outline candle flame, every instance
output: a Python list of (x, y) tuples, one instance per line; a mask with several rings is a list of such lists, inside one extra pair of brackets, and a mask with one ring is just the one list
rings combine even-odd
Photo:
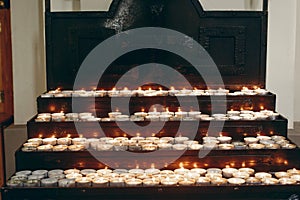
[(71, 134), (69, 134), (68, 133), (67, 138), (70, 138), (71, 136)]
[(119, 108), (116, 108), (115, 111), (118, 112), (119, 112)]
[(145, 112), (145, 108), (143, 108), (142, 107), (141, 112)]
[(136, 135), (137, 137), (141, 137), (139, 136), (142, 134), (138, 133)]
[(79, 138), (83, 138), (83, 134), (79, 134)]
[(141, 91), (142, 89), (142, 87), (138, 87), (138, 90)]
[(198, 88), (196, 87), (194, 87), (194, 90), (198, 90)]
[(265, 109), (264, 106), (260, 106), (260, 109), (263, 110)]
[(274, 133), (274, 131), (270, 131), (270, 134), (273, 135)]
[(181, 107), (178, 107), (178, 112), (181, 112)]
[(39, 134), (38, 138), (39, 136), (39, 138), (43, 138), (43, 134)]
[(151, 87), (147, 90), (152, 91), (152, 88)]
[(155, 169), (155, 164), (153, 162), (151, 165), (152, 170), (153, 169)]
[(225, 168), (230, 168), (230, 166), (228, 165), (226, 165)]
[(156, 134), (154, 133), (152, 133), (152, 137), (155, 137)]
[(175, 90), (175, 88), (176, 87), (172, 86), (171, 85), (170, 90)]
[(169, 112), (169, 108), (167, 106), (165, 110), (167, 111), (165, 112)]
[(184, 164), (181, 162), (179, 165), (180, 168), (184, 168)]
[(242, 167), (246, 167), (246, 163), (244, 161), (242, 164)]
[(257, 86), (253, 86), (253, 87), (254, 90), (259, 89), (257, 90), (261, 89)]
[(55, 138), (55, 135), (52, 135), (51, 138)]
[(286, 159), (284, 162), (285, 165), (288, 165), (288, 161)]
[(198, 164), (196, 163), (194, 163), (193, 166), (194, 168), (198, 168)]
[(139, 169), (139, 165), (136, 165), (136, 169)]
[(112, 87), (112, 91), (116, 91), (116, 90), (115, 86), (113, 89)]
[(230, 163), (230, 166), (234, 167), (235, 165), (235, 163)]
[(128, 91), (128, 87), (124, 87), (123, 91), (124, 89), (124, 91)]
[(220, 132), (219, 135), (221, 138), (223, 136), (222, 132)]
[(159, 90), (162, 91), (162, 87), (159, 87)]
[(157, 108), (155, 106), (153, 109), (153, 112), (157, 112)]

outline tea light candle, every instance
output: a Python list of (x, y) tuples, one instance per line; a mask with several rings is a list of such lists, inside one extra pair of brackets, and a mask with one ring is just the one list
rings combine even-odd
[(245, 137), (244, 140), (246, 144), (254, 144), (258, 142), (260, 140), (258, 138), (252, 137)]
[(199, 111), (192, 111), (188, 112), (188, 116), (190, 117), (194, 117), (193, 118), (196, 116), (201, 115), (201, 112)]
[(53, 178), (48, 178), (46, 179), (42, 179), (41, 182), (41, 186), (44, 187), (57, 187), (58, 182), (57, 179)]
[(255, 178), (262, 179), (260, 180), (268, 178), (272, 178), (272, 175), (270, 173), (262, 172), (257, 172), (259, 173), (255, 173)]
[(19, 187), (23, 187), (23, 182), (22, 181), (14, 180), (8, 180), (6, 183), (7, 186), (10, 187), (14, 188)]
[(239, 116), (229, 116), (229, 120), (235, 120), (233, 121), (241, 120), (243, 118)]
[(148, 145), (143, 145), (142, 148), (142, 150), (147, 151), (153, 151), (157, 150), (157, 145), (151, 144), (146, 144)]
[(270, 185), (274, 185), (279, 183), (279, 180), (275, 178), (263, 178), (265, 179), (261, 179), (263, 184)]
[(97, 175), (98, 173), (101, 177), (101, 175), (109, 174), (113, 172), (111, 169), (99, 169), (98, 171), (97, 169)]
[(279, 183), (283, 185), (292, 185), (297, 183), (297, 181), (293, 179), (286, 177), (281, 178), (279, 179)]
[(176, 144), (183, 144), (184, 142), (189, 140), (189, 138), (187, 137), (183, 137), (179, 136), (181, 137), (175, 137), (174, 140)]
[(239, 172), (243, 172), (247, 173), (252, 176), (255, 172), (255, 170), (251, 168), (241, 168), (237, 170), (241, 171)]
[(76, 181), (76, 186), (79, 187), (90, 187), (91, 185), (92, 180), (90, 178), (86, 177), (82, 177), (80, 178), (76, 178), (75, 183)]
[(85, 148), (85, 146), (81, 145), (72, 145), (68, 146), (68, 149), (71, 151), (83, 151)]
[(298, 182), (300, 182), (300, 174), (294, 174), (296, 175), (292, 175), (290, 178)]
[(53, 147), (53, 146), (49, 144), (47, 145), (42, 145), (38, 147), (37, 148), (38, 151), (52, 151)]
[(32, 171), (28, 170), (25, 170), (17, 172), (14, 174), (17, 176), (28, 176), (32, 174)]
[(205, 173), (206, 175), (206, 169), (200, 168), (194, 168), (190, 170), (192, 173), (197, 173), (201, 175), (202, 177)]
[(173, 145), (168, 143), (160, 143), (162, 144), (158, 144), (159, 151), (160, 150), (171, 150)]
[(147, 175), (151, 175), (158, 174), (160, 173), (160, 170), (155, 168), (150, 168), (148, 169), (147, 169), (143, 172)]
[(203, 149), (208, 150), (216, 149), (217, 145), (218, 147), (217, 143), (207, 143), (203, 144)]
[(72, 140), (72, 144), (75, 145), (81, 145), (85, 143), (87, 139), (82, 137), (77, 137), (79, 138), (73, 138)]
[(68, 147), (67, 145), (57, 145), (53, 147), (53, 151), (60, 152), (65, 151), (69, 148)]
[(295, 168), (287, 170), (287, 174), (288, 173), (292, 175), (300, 175), (300, 170), (299, 170)]
[(234, 175), (232, 174), (238, 172), (239, 171), (235, 168), (224, 168), (223, 170), (222, 168), (223, 176), (226, 178), (230, 178)]
[(160, 137), (160, 142), (163, 143), (172, 143), (170, 144), (174, 143), (174, 138), (172, 137), (162, 137), (161, 139)]
[(66, 179), (73, 180), (75, 181), (77, 178), (81, 178), (82, 176), (82, 174), (76, 173), (69, 173), (71, 174), (66, 174), (65, 178), (66, 176)]
[(58, 180), (58, 186), (61, 187), (65, 188), (66, 187), (75, 187), (75, 180), (67, 179), (60, 179), (62, 180)]
[(178, 182), (177, 179), (173, 178), (174, 179), (171, 179), (167, 177), (167, 178), (161, 180), (161, 184), (165, 186), (172, 186), (177, 185)]
[(237, 178), (246, 179), (250, 177), (250, 175), (249, 174), (245, 172), (244, 172), (239, 171), (235, 172), (231, 175), (235, 178)]
[(109, 144), (103, 144), (99, 143), (96, 148), (97, 148), (97, 151), (113, 151), (114, 147), (113, 145)]
[(119, 174), (128, 173), (128, 170), (126, 169), (116, 169), (112, 171), (114, 172), (113, 173)]
[(80, 172), (80, 170), (76, 169), (68, 169), (64, 171), (64, 174), (67, 174), (65, 175), (70, 174), (79, 174)]
[(40, 185), (40, 181), (39, 180), (29, 179), (27, 180), (23, 183), (24, 188), (25, 187), (39, 187)]
[(261, 144), (249, 144), (249, 148), (252, 149), (264, 149), (265, 147), (265, 145)]
[(48, 172), (48, 176), (60, 174), (63, 174), (65, 172), (63, 170), (59, 169), (53, 169), (55, 170), (51, 170)]
[(218, 168), (209, 168), (206, 170), (209, 175), (210, 173), (213, 174), (222, 174), (222, 170)]
[(109, 185), (109, 179), (107, 178), (99, 177), (92, 180), (92, 186), (95, 187), (108, 187)]
[(198, 150), (203, 149), (203, 145), (199, 144), (192, 144), (188, 146), (188, 149), (191, 150)]
[(174, 172), (176, 174), (183, 174), (181, 175), (188, 173), (190, 170), (182, 167), (182, 168), (175, 169)]
[(246, 183), (249, 184), (260, 184), (261, 182), (261, 180), (257, 178), (253, 177), (250, 177), (246, 179)]
[(65, 175), (63, 174), (55, 174), (47, 176), (50, 178), (54, 178), (58, 180), (66, 178), (65, 177)]
[(227, 111), (227, 115), (230, 116), (239, 116), (240, 115), (240, 111), (236, 111), (232, 110), (233, 111)]
[(114, 151), (126, 151), (128, 148), (128, 146), (126, 145), (121, 144), (123, 143), (116, 143), (118, 144), (114, 144), (113, 147)]
[(281, 178), (286, 178), (290, 177), (290, 174), (286, 172), (280, 171), (282, 172), (275, 172), (275, 174), (276, 178), (280, 179)]
[(36, 144), (40, 145), (43, 144), (43, 139), (39, 138), (30, 138), (32, 139), (28, 139), (27, 142), (30, 143)]
[(205, 185), (210, 184), (210, 178), (204, 177), (199, 177), (196, 181), (196, 185)]
[(244, 184), (246, 181), (244, 179), (240, 178), (229, 178), (228, 181), (229, 184), (240, 185)]
[(146, 117), (148, 114), (147, 113), (142, 111), (143, 112), (138, 112), (134, 113), (135, 116), (140, 117)]
[(270, 149), (280, 149), (281, 148), (279, 144), (267, 144), (266, 143), (265, 148)]
[(46, 177), (48, 176), (48, 171), (46, 170), (36, 170), (32, 172), (32, 175), (36, 175), (41, 176), (39, 175)]
[(234, 142), (231, 144), (233, 144), (235, 149), (246, 149), (247, 146), (246, 145), (244, 142)]
[(206, 176), (204, 177), (206, 177), (212, 180), (218, 178), (222, 178), (222, 174), (216, 173), (208, 173), (204, 175)]
[(29, 148), (36, 148), (40, 145), (37, 143), (24, 143), (23, 146)]
[(183, 144), (175, 144), (172, 146), (173, 150), (175, 150), (179, 151), (186, 150), (187, 149), (187, 145)]
[(160, 182), (158, 179), (152, 178), (146, 178), (148, 179), (143, 179), (143, 186), (146, 187), (158, 186)]
[(68, 137), (64, 137), (66, 138), (61, 138), (57, 139), (57, 144), (60, 145), (70, 145), (72, 143), (72, 139)]
[(285, 144), (281, 146), (283, 147), (281, 148), (286, 149), (294, 149), (298, 147), (294, 144)]
[(139, 168), (135, 169), (132, 169), (128, 171), (130, 174), (139, 175), (144, 174), (144, 170), (142, 169), (137, 169)]
[(133, 178), (131, 179), (129, 179), (125, 180), (125, 182), (127, 187), (137, 187), (142, 185), (143, 181), (141, 179)]
[(96, 170), (92, 169), (84, 169), (80, 171), (82, 175), (87, 176), (89, 174), (96, 173)]
[(287, 140), (286, 139), (286, 137), (282, 136), (274, 135), (276, 136), (271, 136), (271, 139), (275, 141)]
[(128, 151), (141, 151), (142, 149), (142, 147), (137, 143), (135, 144), (129, 145), (128, 149), (130, 150)]
[(227, 183), (227, 179), (218, 177), (217, 178), (211, 179), (211, 183), (215, 185), (223, 185)]
[(221, 150), (230, 150), (234, 149), (234, 145), (230, 144), (222, 144), (218, 145), (218, 148)]
[(127, 115), (117, 115), (115, 118), (116, 121), (129, 121), (129, 116)]
[(179, 185), (183, 186), (187, 186), (194, 185), (195, 184), (195, 180), (189, 179), (185, 179), (183, 180), (178, 182)]
[(124, 179), (122, 178), (114, 178), (110, 180), (110, 186), (113, 187), (124, 187), (125, 185)]
[(57, 143), (57, 138), (46, 138), (42, 140), (44, 145), (56, 145)]

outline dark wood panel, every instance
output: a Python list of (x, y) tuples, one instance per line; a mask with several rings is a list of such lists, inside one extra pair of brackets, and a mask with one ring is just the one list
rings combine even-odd
[[(46, 0), (46, 15), (47, 71), (47, 89), (55, 89), (59, 87), (66, 89), (73, 89), (75, 78), (82, 62), (92, 49), (107, 38), (123, 31), (144, 27), (160, 27), (178, 31), (192, 38), (203, 46), (208, 52), (217, 65), (226, 87), (236, 90), (244, 86), (250, 87), (254, 86), (265, 87), (266, 59), (267, 24), (267, 11), (257, 12), (248, 12), (220, 11), (216, 12), (204, 11), (197, 0), (182, 1), (178, 0), (168, 0), (150, 1), (138, 0), (134, 1), (128, 0), (114, 0), (108, 12), (77, 12), (65, 13), (50, 12), (50, 1)], [(100, 81), (100, 88), (112, 88), (124, 73), (137, 66), (148, 63), (158, 63), (167, 65), (176, 70), (188, 80), (192, 86), (215, 84), (214, 82), (206, 83), (192, 65), (178, 55), (166, 51), (149, 49), (133, 52), (117, 58), (110, 66)], [(87, 89), (96, 87), (98, 83), (87, 80), (87, 84), (80, 86)], [(160, 73), (156, 73), (161, 79), (166, 78)], [(174, 79), (172, 83), (182, 85)], [(190, 39), (187, 39), (185, 45), (189, 45)], [(208, 72), (212, 69), (203, 67)], [(127, 14), (122, 14), (125, 9)]]
[[(71, 137), (77, 137), (81, 134), (85, 137), (95, 137), (108, 136), (115, 137), (127, 135), (129, 138), (139, 133), (143, 136), (152, 136), (154, 132), (158, 137), (169, 136), (174, 136), (177, 134), (200, 140), (204, 136), (206, 136), (211, 122), (205, 121), (172, 121), (166, 122), (161, 128), (161, 122), (152, 122), (148, 128), (142, 128), (149, 124), (149, 121), (140, 122), (119, 122), (119, 125), (115, 122), (78, 122), (78, 127), (75, 126), (74, 122), (35, 122), (34, 118), (27, 123), (28, 138), (39, 137), (51, 137), (54, 135), (57, 137), (66, 137), (69, 133)], [(287, 119), (281, 117), (276, 120), (250, 121), (225, 121), (224, 127), (221, 121), (214, 121), (214, 125), (210, 129), (210, 135), (218, 137), (220, 132), (213, 132), (219, 128), (223, 135), (227, 135), (233, 137), (234, 140), (241, 140), (245, 135), (250, 136), (257, 136), (257, 134), (268, 135), (274, 134), (287, 136)], [(179, 125), (186, 129), (178, 134)], [(152, 131), (158, 129), (157, 133)], [(133, 126), (133, 123), (134, 123), (138, 126)], [(122, 125), (122, 129), (118, 126)]]
[[(13, 88), (12, 65), (12, 57), (11, 34), (10, 9), (0, 9), (0, 93), (1, 97), (0, 106), (0, 112), (5, 113), (9, 115), (13, 115)], [(5, 1), (5, 5), (7, 5), (9, 1)]]
[(203, 186), (181, 187), (153, 187), (145, 188), (141, 187), (135, 188), (6, 188), (8, 187), (2, 188), (2, 194), (3, 200), (19, 200), (23, 199), (30, 200), (46, 200), (53, 199), (57, 200), (74, 199), (79, 199), (92, 200), (96, 199), (129, 200), (138, 200), (142, 199), (149, 200), (158, 200), (169, 199), (180, 200), (187, 199), (196, 200), (200, 199), (223, 200), (233, 199), (238, 200), (242, 199), (247, 200), (253, 199), (258, 200), (269, 200), (276, 199), (278, 200), (295, 199), (299, 198), (299, 185), (274, 185), (266, 186), (257, 185), (233, 186), (227, 185), (225, 186)]
[[(190, 169), (196, 167), (205, 168), (209, 168), (213, 167), (222, 168), (229, 166), (237, 168), (245, 167), (249, 167), (253, 168), (257, 171), (266, 171), (268, 172), (285, 171), (292, 168), (300, 168), (300, 161), (294, 158), (299, 157), (300, 153), (299, 149), (287, 150), (283, 149), (277, 150), (254, 150), (249, 149), (245, 150), (213, 150), (209, 152), (204, 150), (198, 151), (172, 151), (142, 152), (106, 152), (90, 151), (72, 152), (68, 151), (64, 152), (23, 152), (20, 150), (16, 152), (16, 161), (17, 171), (29, 169), (33, 170), (42, 169), (54, 169), (58, 168), (65, 169), (76, 168), (80, 169), (91, 168), (98, 169), (107, 167), (115, 169), (116, 168), (125, 168), (130, 169), (138, 167), (144, 169), (151, 168), (153, 165), (160, 169), (169, 169), (173, 170), (183, 166)], [(29, 160), (31, 162), (25, 162)]]

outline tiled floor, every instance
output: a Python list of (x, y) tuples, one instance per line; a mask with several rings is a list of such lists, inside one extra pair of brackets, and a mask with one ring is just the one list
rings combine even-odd
[(290, 129), (288, 132), (288, 135), (289, 139), (290, 139), (296, 144), (299, 146), (300, 146), (300, 122), (296, 122), (294, 125), (294, 129)]

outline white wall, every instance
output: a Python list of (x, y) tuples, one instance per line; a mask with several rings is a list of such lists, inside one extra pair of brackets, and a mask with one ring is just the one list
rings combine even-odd
[[(25, 1), (12, 1), (11, 5), (12, 17), (13, 59), (14, 83), (15, 113), (15, 124), (25, 124), (28, 119), (36, 113), (36, 97), (45, 90), (45, 74), (43, 36), (42, 0), (27, 0)], [(299, 66), (296, 70), (295, 68), (296, 7), (297, 0), (281, 1), (283, 0), (270, 0), (270, 29), (268, 51), (267, 88), (277, 95), (277, 110), (285, 116), (289, 118), (289, 124), (292, 128), (294, 118), (300, 122), (300, 93), (298, 89), (300, 86), (300, 81), (297, 75), (300, 71)], [(249, 6), (249, 2), (238, 0), (201, 0), (205, 5), (206, 8), (212, 7), (230, 9), (238, 9)], [(53, 10), (66, 9), (73, 9), (72, 0), (53, 0)], [(101, 8), (107, 10), (111, 0), (101, 0)], [(87, 9), (93, 0), (83, 0), (82, 9)], [(298, 3), (298, 17), (299, 19), (298, 24), (300, 24), (300, 3)], [(300, 52), (300, 39), (298, 38), (297, 52)], [(300, 58), (297, 57), (297, 67), (300, 63)], [(298, 25), (298, 30), (300, 34), (300, 25)]]
[(296, 52), (296, 62), (295, 77), (295, 90), (294, 88), (295, 96), (295, 121), (300, 121), (300, 57), (297, 55), (300, 55), (300, 3), (298, 0), (297, 3), (297, 31)]
[(267, 88), (276, 94), (277, 94), (277, 111), (281, 113), (289, 119), (289, 127), (292, 128), (293, 126), (295, 108), (294, 107), (294, 92), (295, 84), (294, 80), (295, 68), (295, 51), (296, 29), (296, 0), (283, 1), (281, 0), (271, 0), (269, 7), (270, 12), (269, 15), (269, 30), (268, 53), (267, 80)]
[(41, 0), (20, 0), (16, 1), (11, 1), (12, 38), (13, 62), (14, 105), (15, 124), (25, 124), (27, 120), (36, 114), (36, 97), (45, 90), (45, 75), (43, 31), (43, 14), (42, 16), (43, 5)]

